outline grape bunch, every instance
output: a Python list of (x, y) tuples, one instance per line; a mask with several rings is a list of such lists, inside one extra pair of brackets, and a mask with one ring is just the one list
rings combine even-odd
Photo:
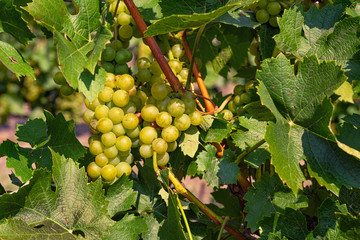
[(278, 27), (277, 17), (279, 17), (281, 12), (282, 12), (283, 8), (279, 1), (273, 0), (260, 0), (258, 3), (257, 9), (255, 11), (256, 20), (260, 23), (265, 23), (269, 22), (269, 24), (273, 27)]
[(72, 94), (74, 91), (74, 90), (67, 82), (65, 78), (61, 72), (57, 72), (54, 76), (53, 78), (55, 83), (59, 85), (60, 85), (60, 91), (64, 96), (68, 96)]
[(228, 109), (224, 109), (221, 113), (223, 114), (223, 118), (226, 120), (230, 120), (233, 118), (233, 114), (240, 115), (238, 116), (244, 115), (245, 111), (243, 108), (243, 106), (251, 102), (252, 100), (252, 95), (253, 95), (251, 91), (254, 89), (254, 81), (247, 81), (245, 85), (239, 84), (234, 87), (232, 100), (230, 100), (227, 106)]
[(182, 94), (172, 93), (167, 84), (163, 82), (157, 82), (152, 85), (150, 91), (142, 86), (135, 86), (135, 80), (130, 74), (116, 75), (108, 72), (105, 86), (103, 90), (93, 102), (89, 102), (86, 98), (85, 103), (87, 108), (83, 116), (84, 121), (88, 124), (93, 134), (89, 139), (89, 149), (91, 154), (95, 156), (95, 161), (88, 165), (87, 172), (92, 179), (96, 179), (101, 176), (106, 182), (112, 182), (124, 174), (129, 175), (131, 172), (131, 165), (134, 160), (132, 149), (137, 149), (142, 158), (151, 158), (155, 151), (157, 154), (157, 161), (159, 166), (166, 166), (169, 160), (169, 153), (173, 152), (177, 146), (176, 140), (179, 138), (181, 132), (186, 130), (192, 125), (196, 126), (201, 124), (202, 120), (202, 115), (196, 111), (196, 104), (193, 93), (189, 92)]

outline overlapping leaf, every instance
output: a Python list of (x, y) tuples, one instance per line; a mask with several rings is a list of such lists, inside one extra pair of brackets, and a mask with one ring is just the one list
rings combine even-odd
[(149, 230), (146, 223), (142, 218), (141, 216), (136, 216), (132, 214), (126, 214), (120, 221), (116, 222), (110, 230), (110, 233), (103, 238), (101, 239), (108, 240), (114, 239), (125, 240), (135, 240), (139, 239), (140, 234)]

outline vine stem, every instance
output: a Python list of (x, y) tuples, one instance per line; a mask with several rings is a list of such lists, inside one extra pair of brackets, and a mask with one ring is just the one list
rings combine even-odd
[(181, 213), (183, 217), (184, 222), (188, 233), (189, 235), (190, 240), (193, 240), (192, 234), (190, 228), (190, 226), (189, 225), (184, 211), (179, 198), (178, 195), (179, 194), (176, 194), (178, 205)]
[(123, 0), (126, 5), (135, 22), (142, 34), (144, 38), (151, 50), (155, 58), (165, 75), (173, 90), (177, 92), (185, 92), (185, 90), (177, 78), (174, 74), (167, 62), (163, 54), (158, 45), (153, 37), (144, 37), (144, 33), (147, 29), (147, 25), (146, 24), (132, 0)]
[(213, 105), (211, 101), (209, 101), (210, 97), (207, 89), (195, 61), (193, 61), (193, 55), (188, 42), (185, 31), (181, 31), (183, 32), (180, 32), (182, 39), (183, 46), (185, 51), (185, 53), (188, 59), (192, 64), (192, 70), (196, 79), (198, 85), (202, 95), (204, 96), (204, 101), (207, 113), (209, 114), (213, 114), (215, 110), (215, 106)]
[(221, 240), (222, 233), (224, 229), (225, 226), (229, 220), (229, 218), (230, 217), (226, 216), (222, 224), (218, 235), (217, 240)]
[(244, 157), (255, 150), (259, 147), (266, 142), (263, 138), (262, 140), (261, 140), (251, 147), (245, 151), (240, 154), (235, 161), (236, 164), (239, 164)]

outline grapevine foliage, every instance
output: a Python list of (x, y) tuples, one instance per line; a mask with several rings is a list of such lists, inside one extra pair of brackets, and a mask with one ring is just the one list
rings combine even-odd
[[(132, 1), (119, 1), (73, 0), (70, 5), (61, 0), (32, 0), (22, 1), (0, 0), (0, 62), (20, 80), (38, 78), (32, 62), (12, 41), (25, 46), (39, 38), (40, 31), (55, 43), (59, 70), (55, 82), (61, 86), (63, 94), (78, 91), (86, 97), (84, 118), (93, 134), (89, 139), (89, 148), (82, 145), (76, 137), (74, 120), (67, 121), (62, 113), (55, 115), (44, 109), (44, 119), (35, 118), (17, 126), (16, 141), (6, 140), (0, 143), (0, 157), (4, 157), (7, 167), (15, 170), (10, 179), (20, 188), (12, 193), (0, 184), (0, 239), (227, 239), (250, 239), (254, 236), (265, 239), (357, 239), (360, 233), (360, 112), (359, 107), (360, 81), (360, 4), (355, 1), (272, 1), (268, 0), (192, 1), (159, 0), (134, 2), (149, 28), (142, 35), (156, 39), (172, 71), (179, 80), (178, 85), (194, 92), (195, 78), (188, 74), (198, 71), (190, 66), (195, 62), (209, 90), (214, 110), (195, 119), (195, 97), (199, 110), (205, 112), (209, 99), (185, 92), (177, 91), (160, 62), (143, 42), (136, 15), (125, 6)], [(210, 204), (204, 204), (180, 183), (187, 176), (203, 179), (212, 190)], [(230, 80), (236, 85), (232, 93), (226, 96), (209, 86), (230, 84)], [(176, 136), (163, 132), (170, 125)], [(193, 59), (185, 54), (186, 49), (196, 55)], [(184, 44), (186, 34), (191, 49)], [(156, 119), (162, 112), (165, 120)], [(148, 129), (150, 137), (141, 134)], [(205, 89), (199, 84), (202, 96)]]

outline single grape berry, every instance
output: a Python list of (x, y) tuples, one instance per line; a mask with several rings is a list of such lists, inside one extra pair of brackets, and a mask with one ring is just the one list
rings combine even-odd
[(101, 169), (101, 175), (105, 181), (111, 182), (112, 181), (115, 179), (117, 172), (116, 168), (113, 165), (109, 164), (105, 166)]
[(115, 53), (116, 55), (114, 48), (109, 47), (107, 48), (102, 52), (102, 56), (101, 57), (103, 61), (111, 62), (112, 61), (115, 59)]
[(257, 11), (256, 14), (256, 20), (260, 23), (266, 23), (269, 19), (269, 14), (265, 9), (261, 9)]
[(66, 79), (65, 78), (62, 73), (63, 72), (57, 72), (54, 76), (53, 78), (55, 83), (59, 85), (67, 85)]
[(117, 164), (116, 168), (117, 172), (116, 176), (119, 178), (124, 174), (127, 176), (129, 176), (131, 174), (132, 170), (130, 164), (126, 162), (119, 162), (121, 163)]
[(87, 167), (87, 172), (88, 176), (92, 178), (93, 179), (97, 179), (101, 174), (101, 169), (102, 171), (101, 167), (98, 166), (95, 162), (91, 162)]
[(124, 152), (130, 150), (131, 148), (132, 143), (130, 138), (126, 136), (119, 136), (116, 140), (116, 148), (120, 151)]
[(274, 2), (270, 2), (267, 6), (267, 11), (269, 14), (274, 16), (279, 14), (281, 10), (281, 6), (279, 2), (275, 1)]

